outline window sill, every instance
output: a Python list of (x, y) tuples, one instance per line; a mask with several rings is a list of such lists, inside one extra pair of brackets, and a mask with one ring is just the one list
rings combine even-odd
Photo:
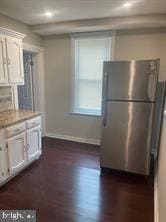
[(101, 118), (102, 115), (100, 114), (96, 114), (84, 113), (76, 112), (72, 112), (69, 114), (75, 115), (88, 116), (97, 117)]

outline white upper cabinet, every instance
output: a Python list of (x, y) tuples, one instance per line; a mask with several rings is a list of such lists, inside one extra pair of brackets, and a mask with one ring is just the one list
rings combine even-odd
[(8, 84), (7, 66), (6, 50), (6, 45), (5, 38), (4, 36), (0, 36), (0, 85), (4, 85)]
[(23, 57), (22, 40), (25, 35), (15, 32), (2, 28), (0, 28), (0, 86), (7, 85), (20, 85), (24, 84), (24, 80), (23, 61)]
[(9, 83), (12, 84), (23, 84), (24, 82), (23, 64), (23, 60), (22, 45), (22, 41), (19, 39), (12, 38), (8, 37), (9, 38), (6, 38), (7, 57), (8, 73), (9, 79)]

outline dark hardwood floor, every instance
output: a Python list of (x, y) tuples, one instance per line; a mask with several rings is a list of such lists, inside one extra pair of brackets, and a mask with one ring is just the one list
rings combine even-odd
[(43, 142), (43, 154), (40, 160), (34, 163), (19, 175), (2, 187), (0, 189), (0, 209), (37, 209), (37, 222), (92, 222), (96, 221), (101, 222), (153, 222), (153, 182), (143, 176), (139, 176), (114, 172), (100, 172), (99, 161), (99, 149), (97, 146), (78, 143), (49, 138), (45, 138)]

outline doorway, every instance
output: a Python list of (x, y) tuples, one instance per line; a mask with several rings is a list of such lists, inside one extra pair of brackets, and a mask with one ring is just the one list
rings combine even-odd
[(24, 85), (18, 86), (18, 105), (19, 109), (30, 110), (35, 111), (34, 96), (34, 75), (33, 64), (34, 66), (33, 59), (33, 54), (30, 52), (28, 52), (24, 51), (23, 54), (24, 73)]

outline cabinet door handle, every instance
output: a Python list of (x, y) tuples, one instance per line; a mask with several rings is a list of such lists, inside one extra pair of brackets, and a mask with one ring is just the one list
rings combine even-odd
[(24, 151), (27, 151), (27, 146), (24, 146)]
[(108, 99), (107, 98), (108, 84), (108, 73), (104, 73), (103, 84), (102, 98), (104, 100)]
[(21, 129), (16, 129), (15, 132), (19, 132), (20, 130)]
[(30, 145), (28, 143), (27, 145), (27, 150), (31, 149), (30, 148)]
[(5, 57), (3, 60), (4, 64), (7, 64), (7, 59)]

